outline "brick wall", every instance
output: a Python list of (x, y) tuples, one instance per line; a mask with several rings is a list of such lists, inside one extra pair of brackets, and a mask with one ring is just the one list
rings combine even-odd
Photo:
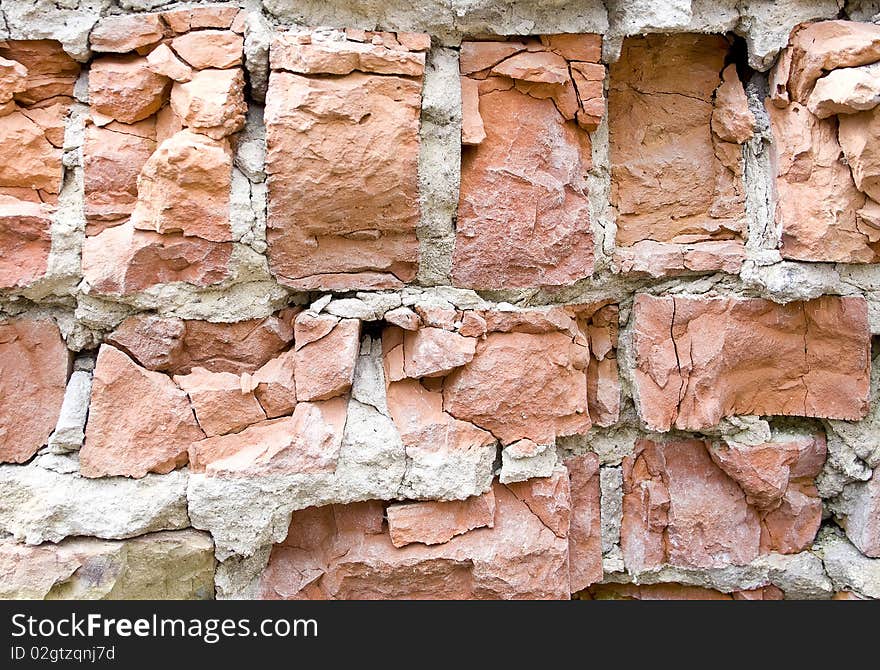
[(870, 3), (788, 1), (780, 3), (602, 2), (454, 3), (280, 2), (182, 5), (138, 1), (119, 6), (4, 1), (0, 43), (0, 598), (526, 598), (725, 599), (880, 598), (880, 365), (872, 365), (872, 338), (880, 333), (880, 33)]

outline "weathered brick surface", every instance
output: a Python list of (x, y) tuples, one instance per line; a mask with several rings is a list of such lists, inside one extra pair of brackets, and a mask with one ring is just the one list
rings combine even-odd
[[(796, 553), (809, 547), (815, 539), (821, 521), (822, 505), (811, 479), (820, 472), (818, 468), (805, 468), (805, 477), (793, 478), (790, 470), (781, 482), (783, 491), (779, 498), (769, 503), (753, 501), (747, 493), (747, 483), (730, 474), (731, 470), (711, 463), (719, 449), (698, 440), (670, 440), (661, 442), (644, 439), (637, 443), (634, 455), (624, 458), (624, 488), (621, 545), (627, 567), (639, 571), (669, 564), (683, 567), (712, 568), (747, 564), (765, 552)], [(785, 445), (769, 443), (761, 446), (768, 451), (780, 451)]]
[(865, 416), (868, 409), (870, 339), (865, 301), (859, 298), (825, 297), (808, 302), (779, 305), (762, 299), (657, 297), (638, 294), (634, 306), (635, 383), (640, 415), (650, 429), (664, 431), (674, 427), (688, 431), (709, 428), (725, 417), (735, 415), (789, 415), (858, 420)]
[(500, 13), (490, 0), (424, 15), (333, 6), (336, 25), (395, 25), (397, 32), (321, 26), (313, 3), (267, 13), (223, 3), (151, 11), (4, 0), (0, 25), (0, 537), (0, 596), (11, 598), (526, 598), (734, 600), (880, 598), (880, 364), (872, 338), (880, 333), (878, 120), (880, 105), (880, 31), (857, 2), (829, 9), (799, 0), (775, 8), (618, 3), (613, 12), (523, 1)]
[(632, 37), (625, 40), (620, 59), (610, 67), (609, 124), (612, 180), (611, 203), (617, 210), (619, 261), (623, 270), (658, 276), (685, 272), (722, 270), (737, 273), (744, 255), (742, 245), (746, 230), (745, 193), (742, 181), (741, 144), (751, 136), (755, 123), (734, 66), (724, 64), (732, 45), (720, 35), (685, 35)]
[[(489, 494), (494, 500), (486, 519), (465, 524), (472, 527), (444, 540), (450, 533), (444, 529), (446, 510), (438, 507), (436, 517), (421, 520), (427, 525), (419, 541), (400, 547), (400, 512), (397, 506), (388, 507), (388, 523), (383, 523), (383, 505), (375, 501), (344, 506), (310, 508), (294, 514), (287, 538), (274, 547), (261, 583), (262, 597), (274, 599), (494, 599), (569, 598), (574, 574), (601, 572), (599, 551), (595, 544), (590, 552), (581, 537), (572, 536), (571, 518), (586, 516), (599, 521), (589, 503), (596, 504), (598, 496), (573, 498), (568, 491), (568, 474), (564, 469), (559, 476), (566, 485), (552, 506), (536, 507), (535, 497), (545, 482), (539, 478), (512, 488), (497, 483)], [(584, 484), (598, 492), (598, 481), (594, 478)], [(578, 588), (584, 588), (589, 582), (580, 582)]]
[(62, 155), (65, 116), (72, 101), (73, 86), (81, 67), (63, 51), (60, 44), (51, 40), (0, 42), (0, 154), (4, 157), (0, 164), (0, 243), (4, 252), (0, 255), (0, 289), (28, 287), (47, 272), (51, 244), (50, 229), (63, 176)]
[(877, 261), (878, 224), (876, 199), (880, 194), (873, 187), (872, 155), (876, 152), (876, 133), (872, 131), (873, 105), (860, 104), (851, 98), (857, 85), (855, 81), (840, 81), (832, 75), (876, 62), (880, 56), (880, 29), (876, 25), (841, 21), (799, 25), (792, 33), (788, 47), (781, 56), (774, 73), (776, 87), (766, 105), (771, 120), (775, 144), (776, 186), (778, 193), (775, 216), (782, 229), (782, 255), (796, 260), (868, 263)]
[(45, 444), (59, 416), (69, 367), (69, 355), (56, 325), (51, 320), (11, 319), (0, 322), (0, 462), (23, 462), (28, 460)]
[(125, 295), (178, 281), (206, 287), (229, 277), (233, 238), (230, 208), (232, 169), (232, 145), (229, 138), (244, 128), (246, 110), (242, 64), (243, 37), (227, 27), (218, 29), (154, 15), (110, 17), (97, 26), (91, 49), (98, 53), (90, 68), (89, 85), (90, 116), (83, 150), (87, 236), (83, 249), (83, 275), (92, 292)]
[(418, 243), (414, 232), (419, 219), (418, 183), (419, 123), (424, 55), (421, 45), (412, 51), (389, 33), (375, 39), (324, 41), (316, 34), (289, 32), (276, 36), (271, 49), (271, 73), (266, 112), (267, 138), (267, 172), (269, 176), (268, 250), (272, 271), (281, 283), (299, 289), (394, 288), (414, 279), (418, 261)]
[(461, 49), (462, 110), (463, 114), (461, 185), (452, 273), (456, 285), (483, 289), (568, 284), (590, 275), (593, 268), (593, 245), (586, 178), (592, 162), (589, 131), (595, 129), (604, 113), (604, 66), (598, 62), (601, 51), (601, 35), (576, 36), (548, 36), (524, 42), (463, 42)]

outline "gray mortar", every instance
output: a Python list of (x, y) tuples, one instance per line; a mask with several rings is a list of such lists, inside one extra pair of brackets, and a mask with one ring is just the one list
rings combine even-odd
[(260, 595), (259, 583), (261, 575), (268, 563), (271, 551), (271, 546), (261, 547), (253, 556), (245, 557), (235, 555), (217, 564), (215, 575), (216, 598), (222, 600), (231, 599), (236, 600), (249, 599), (258, 599)]
[[(611, 206), (607, 114), (593, 135), (593, 167), (587, 177), (596, 250), (596, 274), (567, 288), (477, 292), (449, 287), (460, 171), (460, 93), (456, 47), (463, 37), (482, 33), (503, 35), (604, 32), (603, 60), (613, 63), (625, 36), (653, 32), (734, 32), (746, 38), (750, 66), (767, 72), (796, 22), (839, 15), (838, 0), (729, 0), (597, 1), (431, 0), (421, 3), (374, 0), (247, 0), (245, 63), (252, 98), (246, 127), (237, 140), (231, 216), (236, 237), (232, 277), (206, 289), (175, 283), (128, 296), (96, 296), (80, 283), (79, 263), (84, 232), (82, 170), (83, 105), (74, 105), (65, 133), (63, 188), (51, 229), (52, 245), (47, 276), (25, 290), (0, 294), (0, 316), (50, 317), (57, 322), (71, 350), (93, 352), (105, 334), (127, 316), (147, 309), (163, 315), (227, 322), (266, 316), (288, 304), (308, 304), (321, 295), (290, 292), (270, 277), (265, 258), (265, 130), (258, 105), (265, 95), (269, 39), (275, 26), (298, 24), (429, 32), (435, 42), (427, 58), (420, 136), (419, 168), (421, 219), (417, 230), (422, 258), (416, 285), (396, 292), (348, 292), (344, 295), (325, 294), (321, 310), (378, 322), (389, 309), (419, 304), (464, 309), (519, 308), (610, 299), (619, 304), (622, 329), (618, 351), (623, 395), (620, 424), (556, 442), (560, 454), (593, 452), (599, 454), (603, 517), (602, 532), (606, 581), (679, 582), (730, 591), (776, 583), (790, 597), (826, 598), (843, 588), (880, 598), (880, 560), (862, 557), (837, 527), (824, 527), (813, 549), (793, 556), (765, 555), (747, 566), (702, 570), (669, 567), (635, 575), (625, 574), (619, 543), (620, 464), (640, 437), (657, 435), (643, 429), (635, 411), (632, 387), (631, 307), (634, 294), (762, 296), (781, 303), (829, 294), (866, 296), (872, 332), (880, 335), (880, 266), (782, 262), (773, 214), (772, 151), (762, 97), (765, 78), (756, 76), (746, 87), (751, 108), (758, 119), (758, 133), (743, 149), (748, 228), (747, 261), (739, 277), (717, 274), (652, 280), (614, 275), (611, 265), (616, 229)], [(442, 474), (414, 461), (395, 437), (376, 381), (380, 372), (372, 342), (358, 369), (338, 473), (330, 478), (268, 478), (256, 484), (180, 472), (137, 480), (79, 478), (76, 457), (42, 453), (28, 466), (0, 466), (0, 483), (15, 507), (0, 506), (0, 527), (29, 542), (54, 541), (72, 533), (108, 537), (190, 525), (186, 504), (196, 526), (212, 529), (221, 562), (216, 575), (217, 597), (255, 597), (271, 544), (285, 537), (292, 510), (307, 505), (372, 498), (459, 497), (486, 490), (494, 467), (489, 456)], [(88, 33), (101, 15), (187, 6), (158, 0), (73, 0), (0, 0), (0, 39), (58, 39), (80, 63), (89, 60)], [(830, 456), (818, 483), (828, 514), (847, 515), (858, 487), (880, 463), (876, 444), (879, 361), (872, 375), (872, 413), (862, 422), (825, 421)], [(716, 439), (755, 441), (765, 434), (769, 423), (758, 417), (731, 417), (702, 433)], [(855, 20), (870, 20), (880, 13), (880, 2), (848, 2), (844, 11)], [(77, 101), (87, 103), (87, 72), (74, 88)], [(806, 432), (817, 422), (787, 418), (787, 425)], [(104, 510), (110, 500), (117, 506), (106, 519), (90, 509)], [(80, 370), (89, 370), (94, 358), (80, 357)]]
[(790, 555), (770, 554), (759, 557), (747, 565), (737, 566), (733, 565), (720, 568), (690, 568), (668, 565), (636, 573), (626, 572), (606, 573), (603, 583), (648, 584), (676, 583), (712, 589), (727, 593), (735, 591), (755, 589), (772, 584), (783, 590), (787, 599), (830, 599), (834, 592), (833, 585), (825, 571), (821, 558), (813, 550)]
[[(418, 3), (398, 0), (249, 0), (241, 3), (253, 13), (252, 20), (263, 25), (249, 27), (255, 35), (247, 49), (254, 64), (263, 57), (257, 43), (269, 25), (303, 25), (428, 32), (443, 46), (457, 46), (464, 36), (483, 34), (508, 35), (595, 32), (606, 34), (605, 62), (615, 61), (623, 37), (654, 32), (735, 32), (747, 39), (750, 66), (766, 72), (794, 25), (802, 21), (836, 17), (844, 4), (837, 0), (777, 0), (773, 2), (734, 0), (607, 0), (604, 4), (598, 0), (534, 0), (527, 2), (512, 0), (428, 0)], [(48, 0), (1, 0), (0, 36), (5, 28), (13, 39), (59, 39), (71, 55), (84, 63), (89, 57), (88, 33), (100, 17), (125, 10), (139, 12), (199, 5), (199, 3), (174, 3), (163, 0), (118, 0), (118, 7), (110, 0), (69, 0), (62, 5)], [(854, 20), (869, 20), (877, 14), (877, 2), (849, 2), (846, 9)], [(260, 77), (256, 75), (256, 91), (261, 90)]]
[(248, 12), (245, 21), (244, 44), (244, 61), (250, 86), (250, 92), (252, 99), (258, 102), (264, 102), (269, 78), (269, 51), (271, 39), (272, 26), (260, 10), (256, 9)]
[[(430, 451), (405, 447), (387, 409), (386, 388), (380, 342), (368, 336), (363, 338), (355, 373), (355, 385), (348, 403), (346, 420), (335, 469), (331, 472), (299, 473), (272, 472), (250, 479), (231, 474), (191, 474), (187, 493), (189, 514), (193, 526), (210, 532), (215, 541), (216, 555), (221, 562), (237, 556), (258, 556), (274, 543), (286, 537), (293, 512), (311, 506), (376, 499), (383, 500), (427, 499), (442, 500), (462, 499), (487, 492), (492, 484), (496, 454), (496, 445), (465, 450), (439, 463)], [(548, 449), (554, 460), (556, 450)]]
[(764, 105), (768, 92), (767, 76), (757, 73), (746, 84), (745, 88), (750, 109), (756, 121), (756, 127), (753, 135), (743, 147), (743, 179), (746, 196), (745, 206), (748, 223), (748, 233), (746, 245), (747, 258), (766, 265), (765, 260), (780, 260), (777, 250), (780, 242), (780, 231), (774, 220), (775, 194), (772, 159), (772, 139), (769, 116)]
[(607, 554), (620, 545), (620, 537), (623, 509), (623, 476), (621, 467), (600, 467), (601, 528), (602, 548), (603, 555)]
[(644, 433), (625, 425), (617, 425), (611, 428), (591, 428), (586, 434), (560, 438), (556, 441), (563, 458), (572, 455), (579, 455), (590, 452), (597, 454), (603, 466), (619, 466), (623, 458), (633, 453), (635, 443)]
[(237, 137), (237, 143), (234, 161), (236, 168), (240, 170), (251, 183), (262, 183), (266, 181), (265, 163), (266, 153), (266, 130), (264, 122), (263, 106), (252, 102), (249, 107), (244, 128)]
[(765, 71), (771, 67), (776, 56), (786, 43), (791, 29), (800, 22), (820, 18), (836, 18), (842, 5), (835, 0), (779, 0), (772, 2), (729, 0), (667, 0), (660, 2), (649, 0), (608, 0), (610, 30), (604, 49), (604, 56), (607, 62), (613, 62), (618, 57), (622, 40), (626, 36), (648, 33), (671, 32), (725, 33), (731, 31), (745, 38), (748, 47), (749, 65), (756, 70)]
[[(833, 498), (841, 494), (849, 484), (866, 481), (871, 478), (872, 470), (880, 465), (880, 446), (876, 437), (880, 434), (880, 407), (877, 402), (880, 398), (880, 356), (872, 361), (871, 378), (870, 409), (867, 417), (857, 422), (834, 420), (824, 421), (828, 450), (828, 458), (817, 482), (820, 494), (824, 499)], [(832, 511), (839, 511), (840, 500), (831, 505)]]
[(821, 530), (815, 548), (823, 561), (825, 570), (837, 591), (852, 591), (860, 595), (870, 598), (880, 599), (880, 559), (874, 559), (863, 556), (845, 537), (839, 529), (829, 526)]
[(428, 32), (444, 46), (458, 46), (463, 36), (482, 34), (513, 35), (547, 33), (590, 32), (605, 32), (608, 26), (605, 8), (599, 0), (580, 0), (573, 2), (562, 0), (535, 0), (531, 2), (522, 2), (515, 0), (427, 0), (417, 3), (400, 0), (275, 0), (263, 0), (265, 9), (280, 22), (380, 30)]
[(555, 445), (537, 445), (538, 452), (534, 455), (526, 456), (519, 455), (511, 444), (501, 450), (502, 464), (499, 474), (499, 480), (502, 484), (506, 484), (526, 481), (533, 478), (546, 478), (552, 475), (558, 460)]
[(55, 429), (49, 438), (47, 447), (50, 453), (61, 454), (77, 451), (82, 447), (84, 440), (84, 434), (90, 399), (92, 383), (92, 377), (89, 372), (78, 370), (72, 373), (68, 381), (58, 420)]
[(746, 194), (746, 210), (749, 223), (746, 247), (746, 259), (740, 274), (744, 289), (748, 293), (784, 304), (794, 301), (808, 300), (827, 294), (847, 294), (841, 284), (841, 278), (834, 264), (783, 261), (778, 249), (781, 243), (781, 230), (775, 220), (774, 148), (769, 126), (769, 117), (763, 104), (768, 92), (767, 76), (757, 72), (746, 85), (749, 106), (757, 121), (756, 133), (743, 147), (744, 167), (744, 183)]
[(617, 230), (613, 209), (610, 204), (611, 184), (611, 170), (609, 150), (609, 137), (607, 99), (608, 76), (606, 67), (606, 108), (599, 126), (590, 136), (592, 145), (592, 167), (586, 176), (590, 206), (591, 227), (594, 237), (594, 255), (595, 259), (594, 272), (603, 272), (610, 269), (611, 257), (614, 249)]
[(869, 21), (880, 22), (880, 3), (875, 0), (848, 0), (845, 4), (845, 9), (847, 16), (853, 20), (869, 22)]
[[(46, 463), (52, 467), (42, 467), (38, 461), (25, 465), (0, 465), (0, 529), (18, 541), (33, 545), (45, 542), (56, 542), (70, 536), (91, 536), (107, 539), (121, 539), (159, 530), (181, 529), (189, 526), (185, 496), (188, 471), (180, 470), (164, 475), (148, 475), (141, 479), (118, 478), (88, 479), (77, 475), (78, 466), (71, 456), (56, 456)], [(65, 459), (71, 467), (61, 467)]]
[(857, 265), (839, 264), (835, 266), (835, 270), (841, 281), (833, 286), (834, 291), (844, 295), (864, 295), (868, 302), (869, 322), (872, 334), (876, 335), (880, 334), (880, 268), (876, 264), (868, 265)]
[(424, 285), (449, 284), (455, 238), (454, 222), (458, 204), (461, 156), (461, 100), (458, 51), (439, 47), (431, 50), (428, 55), (424, 79), (420, 134), (419, 171), (421, 218), (417, 231), (419, 241), (420, 259), (417, 282)]

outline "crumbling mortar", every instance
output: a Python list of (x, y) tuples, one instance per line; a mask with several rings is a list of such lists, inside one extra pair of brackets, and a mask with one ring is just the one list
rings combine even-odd
[(596, 130), (590, 134), (592, 145), (592, 166), (586, 176), (588, 194), (590, 206), (590, 218), (594, 239), (594, 274), (611, 271), (612, 258), (617, 230), (613, 209), (610, 204), (611, 183), (607, 99), (608, 76), (607, 71), (604, 84), (605, 88), (606, 109)]
[(420, 123), (419, 174), (420, 221), (416, 229), (419, 245), (420, 260), (416, 282), (425, 286), (450, 284), (460, 181), (461, 153), (461, 97), (459, 74), (458, 51), (435, 46), (427, 54), (423, 86), (423, 99)]
[[(573, 286), (560, 289), (526, 289), (521, 291), (477, 292), (472, 295), (489, 301), (489, 307), (497, 307), (499, 303), (509, 302), (521, 307), (535, 307), (593, 301), (597, 299), (612, 298), (621, 304), (621, 322), (625, 329), (633, 327), (630, 315), (633, 295), (637, 292), (704, 295), (708, 294), (740, 296), (765, 295), (766, 289), (753, 285), (743, 276), (737, 278), (724, 275), (688, 275), (671, 279), (634, 279), (613, 274), (605, 264), (613, 251), (615, 228), (610, 216), (607, 198), (593, 194), (604, 194), (610, 186), (610, 177), (607, 167), (607, 120), (603, 119), (600, 129), (593, 133), (593, 168), (588, 176), (591, 198), (591, 217), (596, 235), (597, 273)], [(261, 305), (252, 310), (248, 307), (226, 313), (216, 320), (235, 320), (265, 315), (286, 304), (305, 304), (314, 294), (293, 292), (283, 288), (272, 279), (267, 278), (259, 280), (234, 281), (202, 289), (174, 285), (170, 291), (122, 297), (91, 296), (71, 289), (58, 295), (37, 295), (3, 296), (3, 314), (36, 314), (64, 312), (69, 347), (73, 333), (70, 322), (90, 333), (89, 346), (100, 340), (101, 334), (118, 323), (120, 314), (133, 314), (145, 309), (154, 309), (166, 315), (186, 313), (208, 296), (220, 296), (225, 290), (237, 287), (247, 296), (252, 288), (254, 294), (265, 297), (272, 292), (271, 306)], [(774, 251), (777, 246), (767, 231), (774, 227), (770, 197), (773, 182), (769, 180), (769, 136), (763, 124), (766, 120), (759, 117), (759, 132), (744, 148), (744, 178), (747, 194), (764, 189), (768, 195), (761, 195), (754, 211), (756, 229), (761, 232), (753, 237), (751, 219), (747, 249), (755, 263), (765, 263), (770, 256), (756, 253), (760, 251)], [(107, 303), (107, 321), (96, 331), (87, 326), (93, 322), (84, 317), (78, 308), (74, 314), (73, 298)], [(841, 286), (827, 287), (825, 293), (841, 292), (852, 295), (866, 294), (870, 285), (868, 279), (847, 275), (840, 278)], [(625, 401), (632, 396), (631, 374), (634, 368), (620, 352), (627, 347), (622, 329), (618, 357), (621, 362), (621, 377)], [(65, 161), (65, 184), (72, 179), (81, 179), (81, 151), (77, 147), (69, 154), (75, 158)], [(591, 436), (627, 431), (646, 436), (658, 435), (629, 425), (628, 420), (622, 416), (621, 422), (610, 429), (591, 429)], [(434, 275), (420, 269), (419, 282), (425, 285), (440, 284), (442, 288), (448, 288), (448, 271)], [(420, 237), (433, 263), (436, 254), (443, 255), (442, 241), (449, 238), (430, 238), (423, 230), (424, 238)], [(429, 122), (441, 127), (450, 137), (461, 131), (454, 118), (443, 120), (432, 118)], [(399, 497), (412, 462), (404, 447), (404, 470), (398, 490)], [(711, 428), (699, 433), (684, 433), (672, 431), (663, 436), (687, 435), (701, 437), (711, 433)], [(335, 298), (355, 295), (351, 291), (321, 292)], [(818, 272), (815, 264), (801, 263), (795, 265), (811, 273)], [(409, 288), (389, 293), (403, 297), (418, 289)], [(859, 266), (836, 265), (834, 270), (843, 273)], [(426, 119), (431, 115), (423, 107), (422, 116), (422, 133), (424, 137)], [(208, 306), (197, 313), (217, 318)], [(651, 580), (653, 575), (632, 575), (633, 580)], [(286, 533), (286, 526), (281, 522), (273, 534)], [(454, 232), (455, 211), (449, 219), (450, 229)], [(390, 294), (380, 291), (366, 291), (364, 295)], [(559, 441), (560, 454), (565, 451), (564, 440)], [(258, 253), (263, 252), (251, 242), (249, 246)], [(114, 4), (112, 8), (122, 13), (127, 11)], [(267, 545), (257, 550), (258, 557), (267, 549)], [(166, 304), (168, 294), (174, 294), (174, 300)], [(582, 444), (589, 448), (589, 439), (584, 439)], [(779, 296), (768, 295), (772, 299), (783, 301)], [(460, 161), (452, 161), (458, 171)], [(457, 203), (457, 194), (449, 200)], [(614, 572), (605, 577), (612, 581)], [(234, 554), (229, 563), (240, 557)], [(249, 197), (253, 205), (253, 190)], [(749, 95), (750, 107), (754, 98)], [(5, 13), (0, 12), (5, 23)], [(242, 298), (243, 306), (248, 298)], [(754, 238), (756, 244), (750, 247)]]

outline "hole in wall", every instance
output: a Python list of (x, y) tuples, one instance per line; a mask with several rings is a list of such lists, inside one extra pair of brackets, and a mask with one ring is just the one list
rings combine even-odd
[(734, 33), (727, 33), (727, 37), (731, 44), (724, 65), (725, 68), (731, 64), (735, 64), (738, 76), (741, 82), (745, 85), (751, 80), (756, 71), (749, 65), (748, 48), (746, 41), (743, 37)]
[(361, 325), (362, 330), (361, 333), (361, 340), (366, 336), (370, 336), (374, 339), (381, 339), (382, 330), (384, 329), (387, 324), (383, 321), (363, 321)]

